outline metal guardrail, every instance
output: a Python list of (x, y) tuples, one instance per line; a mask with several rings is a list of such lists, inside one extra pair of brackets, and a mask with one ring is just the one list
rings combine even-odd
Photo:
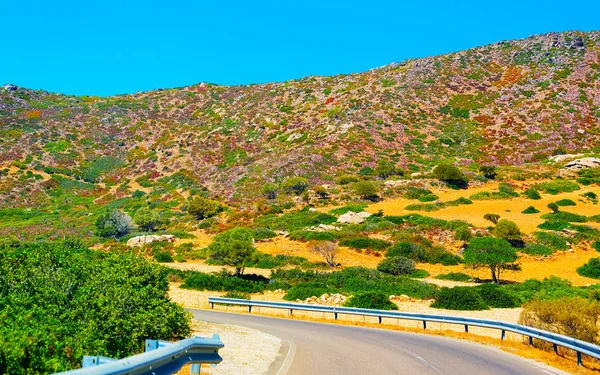
[(115, 359), (98, 356), (85, 356), (83, 360), (83, 368), (60, 373), (71, 375), (160, 375), (173, 374), (186, 364), (192, 363), (191, 373), (200, 374), (200, 364), (217, 364), (223, 360), (217, 351), (224, 346), (218, 335), (214, 335), (210, 338), (200, 337), (194, 337), (175, 342), (171, 342), (156, 340), (146, 340), (146, 352), (122, 359)]
[(425, 330), (428, 322), (434, 322), (463, 325), (467, 333), (469, 326), (473, 326), (501, 330), (501, 339), (505, 338), (506, 332), (511, 332), (523, 335), (529, 338), (529, 344), (533, 345), (534, 339), (545, 341), (553, 344), (553, 349), (557, 353), (558, 345), (576, 351), (578, 365), (582, 365), (582, 353), (600, 360), (600, 346), (596, 345), (570, 337), (522, 325), (493, 320), (431, 314), (406, 313), (383, 310), (343, 307), (338, 307), (292, 303), (262, 301), (216, 297), (209, 297), (208, 301), (213, 309), (215, 304), (222, 304), (247, 306), (250, 313), (253, 307), (273, 308), (290, 310), (290, 315), (295, 310), (332, 313), (337, 321), (338, 314), (369, 316), (378, 317), (381, 324), (383, 318), (390, 318), (422, 321)]

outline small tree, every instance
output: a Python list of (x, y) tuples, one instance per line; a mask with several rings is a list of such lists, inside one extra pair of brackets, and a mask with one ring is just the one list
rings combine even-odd
[(479, 170), (485, 178), (491, 179), (495, 179), (497, 175), (495, 166), (480, 166)]
[(495, 235), (500, 238), (502, 238), (510, 242), (513, 241), (521, 241), (521, 233), (516, 223), (506, 219), (502, 219), (497, 222), (495, 230)]
[(268, 182), (263, 185), (262, 190), (262, 194), (268, 199), (275, 199), (277, 196), (278, 185), (276, 183)]
[(451, 184), (458, 185), (462, 185), (466, 184), (467, 180), (463, 173), (456, 167), (450, 164), (446, 163), (442, 163), (434, 168), (433, 173), (436, 178), (440, 180)]
[(552, 202), (553, 203), (550, 203), (546, 206), (554, 213), (558, 213), (559, 211), (559, 207), (556, 203)]
[(324, 199), (330, 198), (329, 197), (329, 193), (327, 190), (327, 189), (320, 185), (317, 185), (313, 187), (314, 194), (315, 193), (319, 198)]
[(126, 235), (134, 229), (132, 218), (127, 214), (119, 210), (113, 210), (112, 212), (103, 214), (96, 220), (95, 225), (96, 230), (95, 232), (98, 237), (113, 237), (118, 238)]
[(245, 228), (233, 228), (216, 236), (208, 248), (209, 257), (214, 260), (235, 267), (237, 276), (243, 274), (244, 268), (244, 262), (254, 253), (255, 249), (253, 243), (253, 232)]
[(498, 284), (500, 281), (501, 270), (514, 267), (514, 263), (518, 258), (515, 250), (508, 241), (504, 239), (491, 237), (481, 237), (473, 238), (470, 242), (464, 253), (464, 259), (465, 263), (475, 267), (482, 266), (489, 267), (493, 282)]
[(472, 234), (469, 228), (464, 226), (462, 226), (457, 228), (455, 232), (454, 239), (460, 241), (467, 242), (472, 238)]
[(337, 251), (337, 247), (336, 243), (329, 241), (313, 241), (310, 245), (311, 251), (325, 258), (327, 264), (331, 267), (335, 267), (336, 263), (335, 262), (335, 256)]
[(381, 272), (393, 275), (407, 275), (412, 273), (415, 269), (415, 263), (414, 261), (403, 256), (394, 256), (392, 257), (388, 257), (384, 259), (378, 264), (377, 269)]
[(220, 213), (224, 209), (219, 202), (202, 197), (196, 197), (188, 204), (187, 212), (195, 217), (200, 220), (207, 218), (212, 217)]
[(396, 174), (396, 170), (395, 166), (391, 162), (382, 160), (380, 161), (379, 161), (375, 169), (375, 174), (381, 178), (384, 179)]
[(497, 224), (500, 217), (500, 215), (496, 214), (492, 214), (488, 213), (483, 216), (484, 219), (489, 221), (493, 223), (495, 225)]
[(308, 179), (301, 177), (289, 177), (281, 183), (281, 188), (288, 193), (293, 193), (297, 195), (303, 193), (309, 185)]
[(364, 199), (373, 200), (377, 197), (377, 193), (378, 191), (377, 187), (373, 182), (369, 181), (360, 181), (354, 185), (354, 189), (359, 196)]
[(154, 231), (160, 225), (160, 219), (159, 214), (147, 207), (144, 207), (137, 210), (134, 216), (134, 222), (137, 226), (146, 231)]

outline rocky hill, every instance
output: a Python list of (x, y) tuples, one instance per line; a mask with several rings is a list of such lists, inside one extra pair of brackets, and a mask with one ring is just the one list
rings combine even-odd
[(600, 32), (565, 32), (533, 36), (522, 40), (501, 42), (456, 53), (396, 63), (362, 73), (329, 77), (308, 77), (286, 82), (230, 87), (204, 83), (186, 87), (110, 97), (69, 96), (7, 85), (0, 88), (0, 165), (46, 172), (42, 178), (24, 174), (17, 177), (6, 169), (0, 179), (0, 205), (11, 207), (43, 203), (46, 195), (69, 179), (70, 184), (88, 184), (88, 190), (111, 188), (114, 199), (119, 197), (117, 184), (127, 179), (146, 187), (172, 183), (191, 191), (204, 188), (232, 200), (251, 197), (265, 181), (280, 181), (289, 175), (305, 176), (313, 183), (327, 182), (338, 173), (356, 172), (365, 167), (374, 167), (379, 160), (387, 160), (409, 171), (428, 170), (441, 160), (451, 160), (465, 165), (476, 163), (515, 165), (543, 160), (553, 153), (588, 151), (600, 146)]

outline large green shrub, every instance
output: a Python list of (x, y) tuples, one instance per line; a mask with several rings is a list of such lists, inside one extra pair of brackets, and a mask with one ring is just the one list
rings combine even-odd
[(515, 295), (510, 293), (505, 289), (495, 284), (484, 284), (477, 287), (477, 291), (480, 295), (485, 303), (489, 306), (495, 308), (512, 308), (520, 306), (521, 302)]
[(106, 237), (104, 238), (112, 237), (117, 238), (122, 237), (133, 231), (134, 227), (132, 218), (127, 214), (119, 210), (114, 210), (100, 215), (95, 222), (95, 234), (99, 237)]
[(592, 258), (584, 265), (577, 268), (577, 272), (579, 275), (596, 279), (600, 279), (600, 258)]
[(523, 192), (523, 194), (526, 198), (534, 200), (539, 200), (542, 198), (538, 191), (534, 189), (527, 189), (527, 190)]
[(466, 184), (467, 180), (463, 173), (456, 167), (450, 164), (442, 163), (434, 168), (433, 173), (436, 178), (440, 180), (451, 184), (458, 185), (462, 185)]
[(573, 200), (569, 199), (562, 199), (553, 203), (557, 204), (559, 206), (576, 206), (576, 204)]
[(288, 193), (300, 194), (304, 192), (308, 188), (309, 184), (308, 179), (301, 177), (290, 177), (285, 179), (281, 185), (282, 190)]
[(375, 292), (366, 292), (358, 293), (352, 296), (345, 304), (346, 307), (365, 308), (369, 309), (386, 310), (396, 310), (398, 309), (397, 305), (390, 301), (389, 297), (386, 293), (374, 291)]
[(159, 226), (160, 222), (160, 218), (158, 213), (146, 207), (141, 207), (143, 208), (138, 209), (135, 214), (133, 220), (136, 225), (140, 228), (145, 231), (153, 231)]
[(544, 182), (537, 185), (533, 187), (538, 190), (541, 190), (549, 194), (555, 195), (559, 193), (568, 192), (572, 192), (580, 189), (580, 186), (576, 183), (566, 180), (554, 180), (552, 181)]
[(286, 294), (283, 299), (290, 301), (301, 300), (305, 300), (312, 297), (319, 297), (325, 294), (336, 293), (335, 289), (330, 288), (322, 282), (306, 282), (304, 283), (300, 283), (290, 288)]
[(167, 273), (163, 267), (131, 253), (109, 253), (89, 250), (76, 239), (52, 242), (20, 243), (0, 247), (0, 314), (0, 372), (10, 374), (44, 374), (80, 368), (83, 355), (93, 354), (117, 358), (123, 358), (143, 351), (145, 339), (150, 338), (166, 340), (181, 339), (190, 334), (190, 316), (181, 307), (169, 301)]
[(558, 233), (546, 232), (535, 232), (534, 236), (537, 242), (544, 245), (549, 247), (554, 250), (567, 250), (569, 246), (568, 247), (567, 237), (563, 235)]
[(355, 183), (353, 187), (357, 195), (364, 199), (372, 200), (377, 197), (378, 189), (376, 185), (370, 181), (362, 181)]
[(492, 280), (495, 284), (500, 282), (501, 271), (515, 262), (518, 258), (515, 250), (507, 240), (499, 238), (489, 237), (478, 237), (472, 239), (464, 253), (464, 262), (473, 266), (481, 266), (488, 267), (491, 272)]
[(378, 239), (374, 239), (367, 237), (352, 237), (350, 238), (346, 238), (339, 241), (339, 245), (353, 248), (358, 249), (385, 250), (384, 249), (388, 248), (391, 244), (387, 241), (382, 240)]
[(415, 262), (412, 260), (402, 256), (397, 256), (393, 257), (387, 257), (378, 264), (377, 269), (378, 270), (384, 273), (398, 276), (399, 275), (408, 275), (412, 273), (415, 269)]
[(216, 275), (197, 272), (192, 272), (185, 276), (185, 282), (180, 286), (185, 289), (203, 290), (216, 291), (229, 291), (249, 293), (259, 293), (265, 291), (267, 279), (257, 281), (236, 276), (228, 275)]
[(508, 241), (517, 241), (521, 240), (521, 234), (520, 230), (516, 224), (516, 223), (506, 219), (500, 219), (496, 225), (494, 232), (497, 237), (502, 238)]
[(434, 302), (430, 307), (454, 310), (485, 310), (489, 308), (481, 296), (474, 287), (455, 287), (451, 288), (443, 287), (441, 289), (436, 297)]
[(200, 220), (211, 217), (215, 216), (221, 212), (223, 208), (219, 202), (202, 197), (196, 197), (188, 204), (187, 212), (195, 217)]

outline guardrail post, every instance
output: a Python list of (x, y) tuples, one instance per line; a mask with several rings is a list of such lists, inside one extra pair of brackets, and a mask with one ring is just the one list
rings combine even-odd
[(290, 316), (294, 315), (293, 314), (293, 309), (290, 309)]
[(427, 324), (426, 320), (423, 320), (423, 328), (426, 329), (427, 329)]
[(469, 331), (468, 325), (466, 324), (464, 325), (465, 331), (466, 332), (468, 333)]
[(553, 349), (556, 354), (558, 354), (558, 345), (555, 343), (553, 343)]
[(214, 309), (214, 302), (211, 302), (211, 309)]
[(501, 340), (504, 340), (506, 336), (506, 332), (507, 331), (503, 330), (501, 332)]
[(190, 375), (199, 375), (201, 371), (200, 369), (201, 365), (199, 364), (192, 364), (190, 368)]
[(382, 322), (382, 318), (380, 315), (378, 318), (379, 324), (383, 323)]
[(577, 364), (578, 366), (582, 366), (582, 353), (578, 351), (577, 352)]
[(338, 313), (336, 312), (334, 312), (334, 320), (337, 320), (338, 318)]
[(529, 345), (533, 345), (533, 337), (531, 336), (529, 336)]
[(86, 368), (100, 365), (112, 362), (117, 361), (117, 359), (109, 358), (111, 357), (97, 356), (84, 356), (82, 362), (82, 368)]
[(248, 307), (248, 312), (251, 313), (252, 307), (250, 304)]

